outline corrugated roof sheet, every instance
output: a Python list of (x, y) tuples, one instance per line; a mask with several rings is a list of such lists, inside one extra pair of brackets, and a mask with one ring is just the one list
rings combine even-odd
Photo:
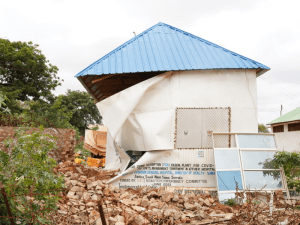
[(290, 122), (291, 121), (300, 120), (300, 107), (297, 107), (297, 108), (287, 113), (272, 121), (267, 124), (268, 125), (280, 123)]
[(75, 77), (90, 75), (101, 75), (129, 73), (167, 71), (190, 70), (219, 69), (256, 69), (258, 76), (271, 68), (219, 46), (196, 36), (166, 24), (162, 23), (158, 23), (130, 40), (106, 55), (95, 62), (77, 74)]

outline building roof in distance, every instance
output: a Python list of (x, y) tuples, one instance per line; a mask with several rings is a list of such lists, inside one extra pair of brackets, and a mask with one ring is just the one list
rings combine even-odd
[(272, 121), (267, 124), (268, 125), (270, 125), (279, 123), (283, 123), (293, 121), (300, 120), (300, 107), (297, 107), (297, 108), (287, 113)]

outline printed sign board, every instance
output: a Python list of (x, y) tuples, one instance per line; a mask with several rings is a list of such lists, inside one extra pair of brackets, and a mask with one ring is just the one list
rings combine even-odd
[(108, 182), (119, 188), (138, 188), (142, 186), (149, 186), (154, 188), (163, 187), (171, 187), (208, 188), (206, 189), (216, 188), (215, 169), (212, 149), (182, 149), (180, 150), (176, 149), (174, 150), (150, 151), (145, 153), (136, 163), (116, 177)]

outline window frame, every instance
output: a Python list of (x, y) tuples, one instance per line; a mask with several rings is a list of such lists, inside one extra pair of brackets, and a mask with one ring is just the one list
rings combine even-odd
[[(254, 133), (212, 133), (212, 140), (214, 152), (214, 159), (215, 157), (215, 151), (218, 150), (237, 150), (239, 158), (241, 175), (242, 177), (242, 183), (243, 191), (252, 192), (259, 191), (256, 189), (248, 189), (246, 184), (245, 177), (245, 171), (280, 171), (280, 175), (282, 183), (282, 188), (270, 188), (268, 189), (264, 188), (263, 191), (269, 192), (273, 192), (279, 190), (281, 190), (287, 193), (289, 199), (289, 194), (285, 176), (282, 168), (278, 169), (245, 169), (243, 165), (242, 154), (243, 151), (263, 151), (278, 152), (278, 143), (275, 134), (271, 133), (272, 134)], [(239, 142), (238, 137), (239, 134), (254, 135), (265, 135), (274, 136), (274, 139), (276, 148), (242, 148), (239, 146)], [(235, 135), (235, 147), (227, 148), (215, 148), (214, 143), (214, 136), (216, 136), (217, 135)], [(218, 196), (220, 200), (220, 194), (231, 193), (236, 193), (236, 191), (229, 190), (227, 191), (219, 191), (219, 187), (217, 173), (219, 171), (236, 171), (239, 169), (217, 169), (216, 160), (215, 161), (215, 166), (217, 190)]]

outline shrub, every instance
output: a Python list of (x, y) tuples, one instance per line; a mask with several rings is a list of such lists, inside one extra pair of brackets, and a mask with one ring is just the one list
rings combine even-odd
[[(31, 134), (26, 134), (26, 128), (19, 128), (16, 132), (14, 139), (10, 139), (5, 142), (9, 151), (7, 153), (0, 149), (0, 180), (3, 184), (8, 197), (8, 200), (14, 217), (17, 217), (18, 224), (47, 224), (51, 223), (49, 216), (52, 211), (57, 209), (56, 203), (59, 199), (58, 195), (64, 187), (63, 184), (63, 177), (55, 174), (53, 170), (56, 165), (56, 161), (48, 156), (48, 152), (56, 147), (56, 142), (54, 141), (52, 136), (42, 133), (43, 129), (41, 126), (40, 132), (34, 132)], [(0, 217), (0, 223), (4, 223), (9, 220)], [(3, 205), (0, 205), (0, 209), (4, 208)]]

